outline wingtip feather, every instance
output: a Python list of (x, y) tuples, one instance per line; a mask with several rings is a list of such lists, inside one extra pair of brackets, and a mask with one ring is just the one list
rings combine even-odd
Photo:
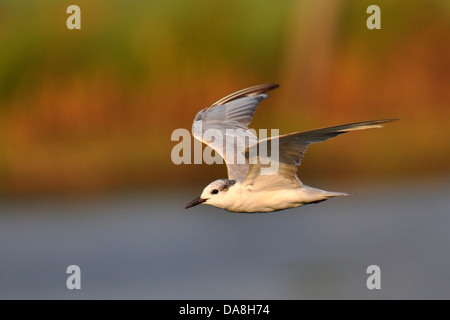
[(252, 96), (265, 93), (268, 91), (275, 89), (279, 87), (279, 84), (259, 84), (261, 85), (257, 85), (243, 89), (228, 95), (215, 102), (208, 107), (209, 108), (210, 108), (217, 105), (221, 105), (229, 102), (243, 97)]

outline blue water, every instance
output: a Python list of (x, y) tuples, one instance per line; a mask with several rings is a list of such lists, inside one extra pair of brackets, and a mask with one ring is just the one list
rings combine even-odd
[[(428, 184), (365, 189), (351, 197), (332, 199), (323, 203), (270, 214), (240, 214), (230, 213), (204, 205), (186, 211), (183, 206), (196, 195), (194, 188), (185, 193), (178, 192), (127, 194), (88, 200), (25, 200), (5, 201), (0, 204), (0, 299), (283, 299), (450, 299), (450, 183)], [(74, 264), (81, 268), (81, 290), (68, 290), (66, 286), (66, 267)], [(381, 290), (369, 290), (366, 286), (368, 265), (378, 265), (381, 270)]]

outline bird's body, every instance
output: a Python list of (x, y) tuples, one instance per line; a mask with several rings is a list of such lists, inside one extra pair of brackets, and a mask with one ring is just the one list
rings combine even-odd
[[(279, 86), (277, 85), (259, 85), (239, 91), (223, 98), (198, 113), (195, 118), (193, 126), (193, 133), (194, 137), (207, 144), (222, 156), (227, 165), (229, 179), (220, 179), (211, 183), (205, 188), (200, 196), (189, 203), (186, 208), (203, 203), (234, 212), (254, 213), (259, 212), (269, 212), (298, 207), (307, 204), (318, 203), (333, 197), (350, 195), (343, 192), (332, 192), (306, 186), (297, 178), (297, 169), (308, 146), (312, 143), (321, 142), (347, 132), (382, 127), (382, 125), (395, 119), (374, 120), (294, 133), (260, 140), (247, 128), (259, 102), (267, 98), (266, 92)], [(269, 167), (266, 156), (251, 152), (269, 145), (278, 146), (275, 160), (271, 158), (275, 163), (276, 171), (268, 173), (264, 171)], [(211, 131), (222, 134), (219, 139), (210, 135)], [(239, 162), (238, 157), (239, 153), (246, 156), (243, 162)], [(256, 159), (251, 157), (256, 154)]]
[(261, 212), (269, 212), (298, 207), (306, 204), (317, 203), (324, 201), (331, 197), (340, 196), (345, 196), (349, 195), (348, 193), (332, 192), (314, 188), (304, 185), (301, 187), (289, 189), (267, 190), (253, 190), (252, 186), (243, 187), (241, 183), (235, 182), (222, 197), (215, 199), (214, 206), (233, 212), (244, 212), (248, 213)]

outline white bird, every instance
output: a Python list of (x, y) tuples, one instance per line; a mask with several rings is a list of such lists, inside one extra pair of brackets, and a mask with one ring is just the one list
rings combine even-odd
[[(292, 133), (260, 140), (248, 129), (254, 113), (259, 102), (269, 97), (267, 91), (277, 88), (278, 84), (263, 84), (244, 89), (224, 97), (201, 111), (195, 117), (192, 130), (195, 138), (208, 145), (222, 156), (226, 163), (228, 172), (228, 179), (218, 179), (206, 186), (200, 196), (189, 203), (186, 209), (199, 204), (206, 204), (234, 212), (256, 213), (261, 212), (269, 212), (302, 206), (308, 204), (321, 202), (333, 197), (350, 195), (343, 192), (331, 192), (307, 186), (302, 183), (297, 176), (297, 169), (308, 146), (313, 143), (321, 142), (347, 132), (382, 127), (383, 123), (394, 121), (399, 119), (387, 119), (367, 121), (330, 127), (308, 131)], [(249, 152), (251, 148), (260, 146), (263, 142), (267, 144), (277, 142), (279, 147), (278, 170), (271, 175), (262, 175), (261, 170), (264, 166), (258, 155), (257, 161), (253, 164), (249, 159)], [(240, 164), (236, 160), (236, 153), (234, 159), (227, 159), (226, 147), (230, 140), (224, 141), (208, 138), (206, 134), (207, 130), (217, 130), (223, 134), (224, 139), (231, 139), (235, 142), (232, 148), (245, 155), (245, 162)], [(237, 146), (242, 146), (245, 138), (250, 142), (249, 147), (242, 150), (237, 150)], [(245, 129), (245, 135), (232, 133), (236, 131), (226, 129)]]

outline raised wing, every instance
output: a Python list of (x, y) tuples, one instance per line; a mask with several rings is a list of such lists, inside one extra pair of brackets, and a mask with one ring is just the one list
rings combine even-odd
[(265, 92), (277, 88), (278, 84), (263, 84), (244, 89), (229, 95), (221, 99), (199, 112), (196, 116), (193, 123), (192, 131), (195, 138), (203, 142), (220, 154), (227, 164), (228, 174), (229, 179), (242, 181), (248, 173), (248, 163), (245, 157), (242, 156), (242, 152), (246, 147), (257, 143), (257, 136), (248, 128), (259, 102), (269, 97)]
[[(301, 181), (297, 178), (297, 169), (300, 164), (306, 150), (310, 144), (324, 141), (350, 131), (363, 130), (375, 128), (381, 128), (382, 124), (398, 120), (399, 119), (383, 119), (342, 125), (302, 132), (292, 133), (259, 141), (257, 144), (246, 149), (245, 154), (247, 159), (252, 155), (257, 155), (256, 161), (249, 161), (256, 164), (250, 164), (248, 173), (243, 182), (244, 186), (251, 186), (255, 189), (261, 188), (264, 189), (277, 189), (296, 188), (302, 185)], [(270, 174), (261, 175), (261, 169), (270, 167), (273, 164), (262, 161), (259, 154), (262, 147), (266, 150), (271, 150), (273, 142), (278, 144), (278, 160), (276, 164), (277, 171)], [(275, 162), (277, 157), (271, 154), (269, 159)]]

